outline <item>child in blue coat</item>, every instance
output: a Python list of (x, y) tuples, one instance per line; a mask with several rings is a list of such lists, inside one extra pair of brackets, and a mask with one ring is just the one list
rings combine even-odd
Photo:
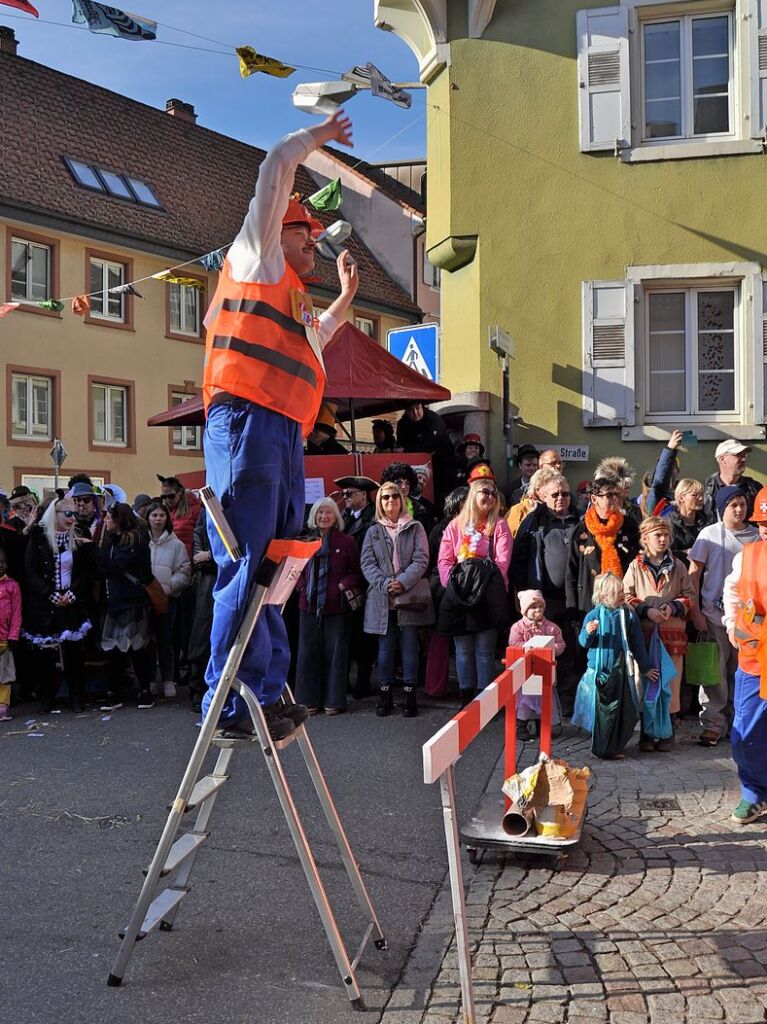
[[(630, 662), (632, 656), (641, 674), (654, 681), (658, 680), (658, 671), (649, 664), (641, 628), (636, 614), (626, 606), (622, 581), (615, 575), (608, 572), (597, 577), (594, 582), (593, 599), (595, 607), (585, 616), (578, 642), (586, 649), (588, 667), (579, 683), (572, 723), (592, 733), (592, 751), (596, 756), (606, 759), (621, 759), (641, 712), (642, 698), (632, 674)], [(613, 673), (617, 660), (622, 657), (625, 669), (624, 673)]]

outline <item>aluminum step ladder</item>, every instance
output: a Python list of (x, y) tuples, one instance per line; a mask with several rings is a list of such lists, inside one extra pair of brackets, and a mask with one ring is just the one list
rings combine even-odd
[[(198, 853), (208, 837), (210, 821), (218, 793), (229, 779), (230, 763), (236, 750), (260, 745), (349, 1000), (356, 1010), (366, 1009), (355, 973), (370, 938), (378, 950), (386, 950), (387, 944), (304, 724), (281, 742), (271, 739), (261, 706), (250, 689), (237, 679), (238, 668), (260, 613), (266, 604), (285, 605), (305, 564), (320, 547), (317, 541), (273, 540), (260, 566), (243, 620), (186, 769), (152, 861), (144, 873), (146, 877), (130, 921), (120, 935), (122, 942), (108, 977), (108, 986), (120, 986), (135, 944), (156, 929), (170, 931), (181, 903), (191, 890), (190, 877)], [(349, 958), (280, 761), (280, 751), (292, 743), (297, 743), (367, 926), (355, 955)], [(255, 731), (252, 737), (226, 738), (217, 734), (219, 715), (232, 688), (240, 694), (248, 707)], [(217, 530), (227, 521), (217, 500), (211, 491), (203, 496), (206, 508)], [(211, 746), (220, 751), (211, 774), (201, 776), (203, 764)], [(196, 811), (192, 828), (178, 836), (185, 816)], [(228, 544), (238, 553), (229, 535)], [(286, 686), (287, 699), (294, 700)]]

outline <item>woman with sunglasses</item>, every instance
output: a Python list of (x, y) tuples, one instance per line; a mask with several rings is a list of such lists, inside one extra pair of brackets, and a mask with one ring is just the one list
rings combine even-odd
[(67, 680), (71, 708), (76, 714), (84, 710), (85, 686), (85, 666), (83, 640), (92, 628), (87, 603), (92, 588), (95, 571), (92, 546), (79, 541), (75, 534), (75, 511), (73, 502), (59, 495), (51, 498), (45, 506), (38, 524), (31, 529), (25, 556), (26, 587), (24, 596), (22, 637), (29, 643), (32, 654), (34, 675), (41, 714), (50, 713), (53, 707), (58, 686), (56, 671), (57, 654), (60, 646), (65, 676)]
[[(446, 589), (440, 608), (438, 631), (454, 637), (456, 652), (456, 667), (462, 703), (467, 704), (478, 690), (483, 690), (494, 678), (496, 644), (499, 629), (508, 628), (508, 575), (513, 542), (507, 522), (500, 514), (499, 494), (492, 471), (485, 463), (473, 468), (469, 478), (469, 494), (460, 512), (446, 528), (441, 541), (438, 562), (440, 582)], [(490, 575), (482, 593), (470, 595), (462, 592), (461, 573), (454, 572), (460, 564), (471, 559), (490, 559), (498, 571)]]

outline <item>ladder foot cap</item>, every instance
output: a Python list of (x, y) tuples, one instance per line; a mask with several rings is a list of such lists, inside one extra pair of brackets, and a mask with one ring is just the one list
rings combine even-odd
[(108, 978), (107, 983), (108, 987), (119, 987), (121, 984), (123, 979), (111, 973)]
[(388, 943), (385, 937), (381, 937), (380, 939), (374, 940), (374, 945), (376, 949), (380, 951), (384, 951), (388, 950)]
[(357, 1011), (366, 1011), (366, 1006), (363, 998), (361, 996), (350, 1001), (350, 1004), (353, 1009)]

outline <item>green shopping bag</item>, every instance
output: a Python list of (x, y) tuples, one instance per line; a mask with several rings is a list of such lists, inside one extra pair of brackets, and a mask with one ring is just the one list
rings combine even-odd
[(706, 634), (701, 634), (696, 642), (688, 643), (687, 653), (685, 661), (685, 682), (690, 685), (706, 687), (718, 685), (720, 681), (719, 652), (718, 643), (709, 640)]

